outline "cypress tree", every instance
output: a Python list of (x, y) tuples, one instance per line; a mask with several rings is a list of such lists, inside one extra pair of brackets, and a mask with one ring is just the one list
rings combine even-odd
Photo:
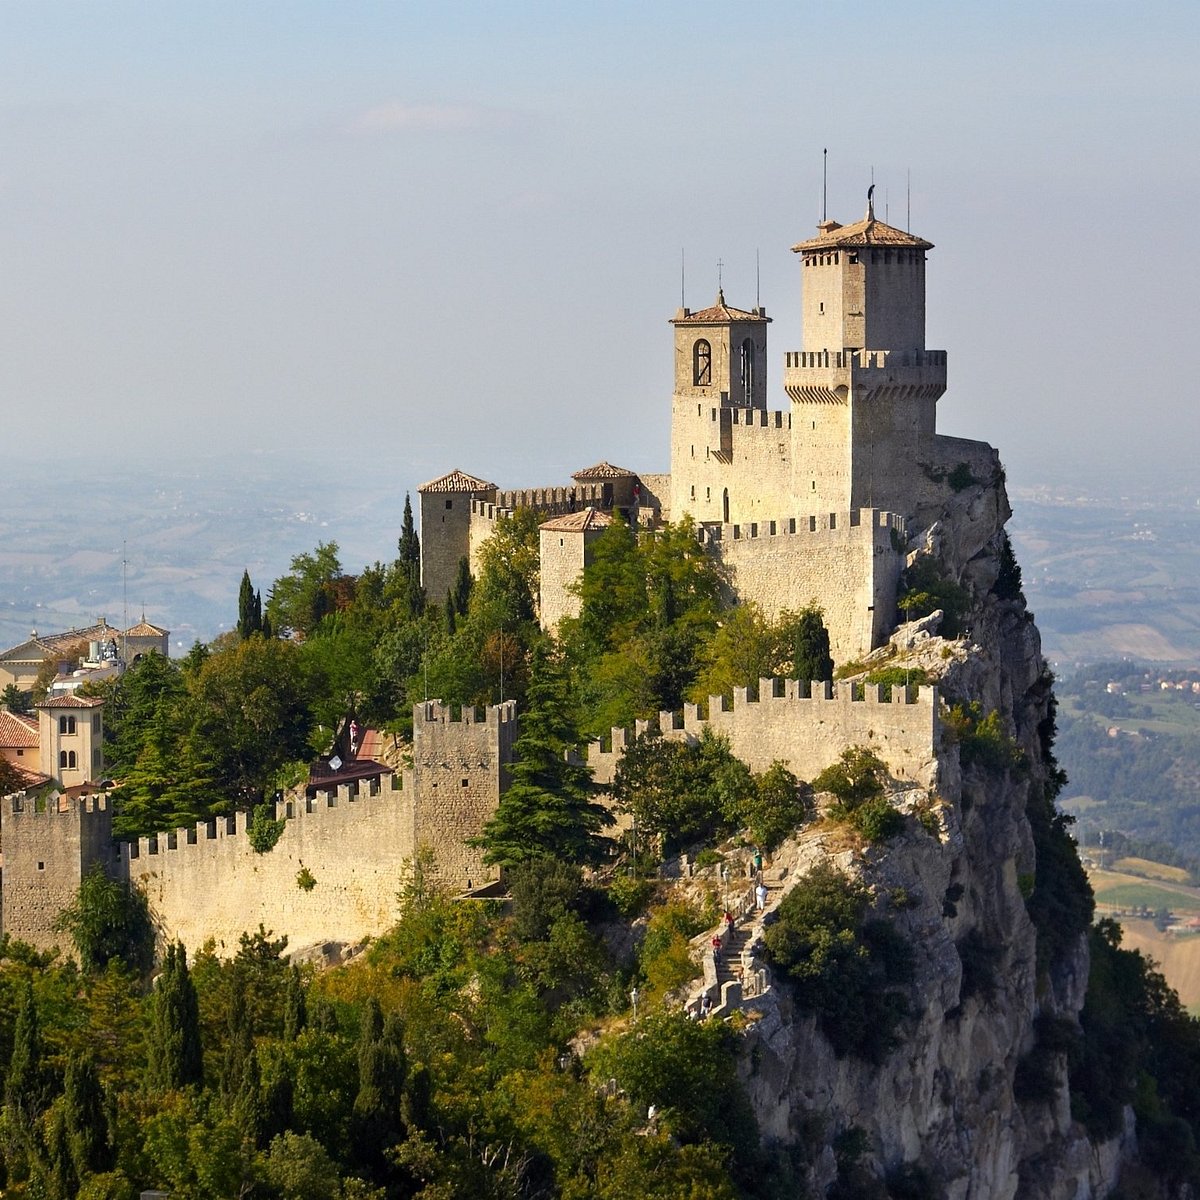
[(832, 679), (834, 665), (830, 652), (830, 637), (819, 608), (809, 607), (800, 612), (793, 631), (793, 677), (802, 681), (827, 681)]
[(248, 1067), (253, 1054), (253, 1039), (247, 1012), (245, 978), (241, 971), (235, 970), (231, 995), (226, 1014), (226, 1036), (220, 1071), (219, 1087), (223, 1096), (229, 1102), (235, 1101), (242, 1089)]
[(151, 1002), (150, 1025), (147, 1050), (147, 1083), (152, 1090), (172, 1090), (194, 1085), (199, 1086), (203, 1083), (203, 1062), (196, 991), (188, 971), (185, 948), (179, 943), (170, 945)]
[(415, 529), (410, 495), (406, 493), (401, 532), (398, 543), (398, 552), (400, 565), (410, 584), (419, 582), (420, 564), (420, 544)]
[(399, 1143), (404, 1135), (401, 1108), (407, 1071), (407, 1061), (403, 1045), (403, 1025), (397, 1014), (390, 1014), (384, 1022), (377, 999), (372, 997), (368, 1002), (359, 1038), (359, 1088), (354, 1104), (352, 1121), (354, 1150), (357, 1161), (379, 1179), (387, 1173), (385, 1151)]
[(56, 1200), (72, 1200), (77, 1195), (80, 1179), (72, 1158), (70, 1140), (66, 1117), (62, 1105), (56, 1105), (47, 1121), (44, 1165), (34, 1165), (34, 1180), (43, 1184), (45, 1190), (42, 1194)]
[(261, 627), (261, 617), (257, 623), (255, 617), (255, 594), (248, 570), (244, 570), (239, 591), (238, 614), (238, 632), (241, 638), (248, 638)]
[(551, 858), (573, 863), (599, 862), (607, 847), (600, 830), (614, 821), (608, 810), (594, 800), (590, 768), (567, 757), (579, 740), (566, 670), (544, 639), (533, 644), (526, 704), (514, 750), (511, 783), (475, 844), (485, 848), (484, 862), (507, 867), (539, 858)]
[(459, 560), (453, 592), (453, 601), (455, 610), (458, 615), (465, 615), (468, 609), (473, 583), (468, 559), (464, 557)]
[(284, 1000), (284, 1039), (288, 1042), (294, 1042), (307, 1023), (307, 1011), (305, 995), (299, 967), (293, 963), (287, 976)]
[(445, 618), (447, 633), (452, 636), (456, 633), (455, 601), (453, 594), (448, 590), (445, 605)]
[(233, 1111), (236, 1123), (244, 1135), (260, 1149), (266, 1148), (267, 1140), (267, 1112), (257, 1053), (251, 1047), (242, 1066), (240, 1083), (233, 1101)]
[(27, 978), (22, 994), (14, 1031), (13, 1048), (5, 1081), (4, 1102), (14, 1113), (19, 1113), (28, 1121), (41, 1114), (46, 1106), (49, 1088), (46, 1069), (44, 1064), (39, 1022), (31, 983)]
[(64, 1123), (69, 1141), (70, 1155), (76, 1176), (81, 1180), (88, 1175), (110, 1170), (114, 1161), (104, 1095), (94, 1061), (87, 1053), (77, 1053), (69, 1058), (66, 1069), (63, 1108)]

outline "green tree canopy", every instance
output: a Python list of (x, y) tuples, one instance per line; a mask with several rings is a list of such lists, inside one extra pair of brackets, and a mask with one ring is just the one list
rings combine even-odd
[(608, 847), (600, 832), (614, 821), (607, 809), (595, 800), (590, 769), (573, 758), (579, 739), (572, 693), (563, 664), (545, 639), (534, 643), (526, 705), (520, 716), (519, 734), (515, 743), (511, 782), (477, 844), (484, 846), (486, 863), (508, 867), (537, 858), (559, 859), (572, 863), (598, 863)]
[(343, 575), (336, 542), (320, 542), (313, 553), (302, 553), (293, 557), (289, 572), (275, 581), (267, 600), (266, 611), (273, 629), (279, 632), (289, 630), (302, 637), (308, 636), (325, 615), (337, 607), (339, 594), (337, 586)]

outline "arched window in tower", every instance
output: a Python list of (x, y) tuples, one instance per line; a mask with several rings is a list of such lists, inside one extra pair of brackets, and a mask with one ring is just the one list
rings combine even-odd
[(73, 770), (77, 768), (77, 756), (75, 751), (70, 751), (67, 756), (68, 760), (67, 765), (68, 769)]
[(745, 338), (741, 344), (740, 359), (741, 380), (745, 403), (752, 403), (754, 391), (754, 366), (755, 362), (754, 343), (752, 338)]
[(706, 339), (700, 339), (694, 343), (693, 352), (693, 385), (699, 387), (706, 387), (711, 386), (711, 345)]

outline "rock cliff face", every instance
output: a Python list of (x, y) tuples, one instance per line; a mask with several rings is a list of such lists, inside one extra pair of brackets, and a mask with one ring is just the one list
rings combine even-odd
[[(1132, 1132), (1103, 1145), (1092, 1144), (1070, 1114), (1065, 1055), (1038, 1046), (1038, 1031), (1054, 1018), (1076, 1021), (1083, 1004), (1089, 966), (1083, 936), (1039, 940), (1027, 900), (1046, 880), (1049, 862), (1039, 863), (1030, 813), (1043, 806), (1053, 766), (1045, 745), (1053, 700), (1036, 627), (1012, 578), (1004, 579), (1004, 524), (1010, 513), (998, 464), (993, 478), (956, 494), (948, 491), (940, 511), (928, 512), (916, 554), (930, 554), (970, 595), (964, 640), (943, 638), (907, 627), (877, 658), (893, 663), (901, 659), (939, 676), (943, 697), (951, 704), (979, 702), (983, 713), (995, 712), (1024, 755), (1024, 764), (998, 767), (962, 753), (948, 724), (922, 783), (938, 803), (939, 837), (917, 828), (882, 845), (836, 853), (837, 864), (872, 886), (879, 914), (892, 921), (916, 951), (916, 971), (900, 1046), (879, 1065), (835, 1054), (813, 1017), (794, 1010), (787, 984), (779, 981), (756, 1004), (761, 1017), (748, 1031), (742, 1072), (765, 1136), (810, 1148), (809, 1186), (819, 1196), (839, 1172), (831, 1144), (838, 1134), (857, 1127), (865, 1152), (861, 1162), (876, 1179), (915, 1166), (947, 1200), (1081, 1200), (1108, 1195), (1132, 1146)], [(783, 883), (830, 853), (829, 835), (818, 826), (791, 845)], [(1023, 1086), (1031, 1064), (1038, 1067), (1042, 1088)]]

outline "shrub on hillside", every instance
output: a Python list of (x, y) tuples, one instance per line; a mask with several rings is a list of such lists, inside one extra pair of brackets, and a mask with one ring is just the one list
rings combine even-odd
[(874, 1062), (881, 1062), (896, 1044), (896, 1030), (909, 1008), (901, 989), (913, 979), (912, 950), (888, 922), (869, 916), (870, 895), (865, 886), (844, 876), (829, 864), (820, 864), (795, 884), (778, 906), (778, 919), (764, 933), (768, 957), (789, 978), (799, 1007), (815, 1014), (822, 1030), (840, 1057), (850, 1053)]

